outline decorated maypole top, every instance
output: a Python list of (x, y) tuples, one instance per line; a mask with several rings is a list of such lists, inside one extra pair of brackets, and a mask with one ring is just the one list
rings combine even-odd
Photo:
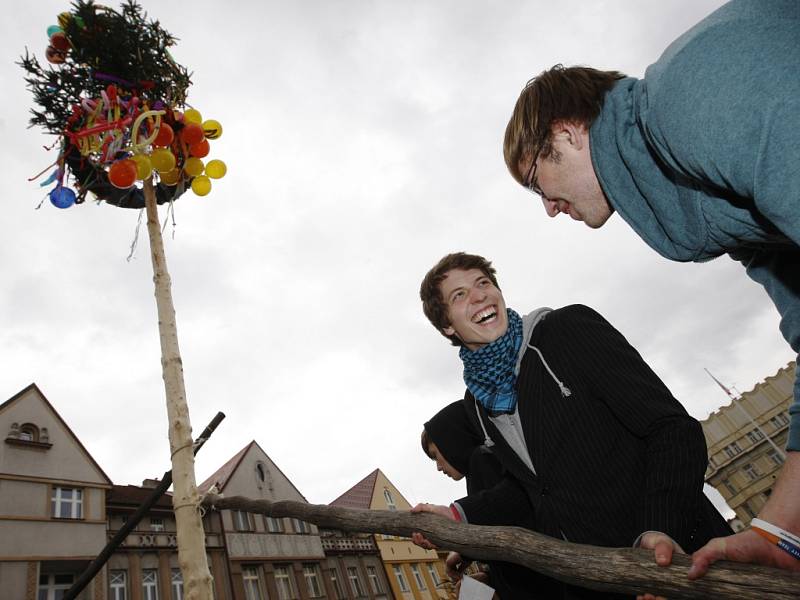
[(75, 0), (70, 11), (58, 14), (58, 24), (46, 28), (49, 41), (45, 54), (49, 65), (44, 66), (27, 51), (19, 63), (27, 71), (26, 82), (35, 97), (30, 126), (39, 126), (59, 138), (50, 148), (59, 151), (51, 173), (41, 186), (53, 185), (48, 196), (55, 207), (66, 208), (83, 202), (90, 191), (98, 200), (123, 208), (143, 208), (145, 204), (141, 182), (153, 176), (158, 204), (174, 201), (189, 187), (199, 196), (209, 194), (212, 180), (224, 177), (226, 164), (217, 159), (204, 162), (210, 151), (209, 141), (219, 138), (223, 129), (216, 119), (203, 120), (201, 113), (186, 103), (191, 74), (170, 55), (169, 49), (177, 40), (154, 20), (150, 20), (136, 1), (128, 0), (119, 11), (84, 0)]

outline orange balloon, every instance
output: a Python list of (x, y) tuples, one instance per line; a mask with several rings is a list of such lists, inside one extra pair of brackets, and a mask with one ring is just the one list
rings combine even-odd
[(161, 182), (167, 185), (176, 185), (182, 175), (180, 169), (175, 168), (171, 170), (160, 174), (159, 174)]
[(109, 181), (116, 187), (122, 189), (130, 188), (136, 180), (137, 176), (137, 165), (135, 161), (131, 159), (126, 159), (115, 162), (109, 169), (108, 176)]
[(210, 145), (208, 141), (204, 139), (201, 142), (191, 145), (189, 149), (191, 155), (198, 158), (202, 158), (208, 155), (210, 151)]
[(172, 128), (169, 124), (162, 122), (160, 125), (157, 135), (153, 142), (153, 145), (159, 147), (168, 147), (172, 142), (174, 138), (174, 132)]
[(201, 125), (194, 123), (187, 123), (181, 131), (180, 136), (183, 142), (191, 146), (192, 145), (197, 144), (204, 140), (204, 133)]

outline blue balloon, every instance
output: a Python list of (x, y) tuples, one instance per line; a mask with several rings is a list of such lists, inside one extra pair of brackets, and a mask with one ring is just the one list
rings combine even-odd
[(57, 25), (52, 25), (47, 28), (47, 37), (50, 38), (55, 33), (62, 32), (62, 28)]
[(58, 185), (49, 193), (50, 200), (53, 205), (58, 208), (64, 209), (68, 208), (74, 204), (76, 199), (76, 196), (74, 191), (68, 188)]

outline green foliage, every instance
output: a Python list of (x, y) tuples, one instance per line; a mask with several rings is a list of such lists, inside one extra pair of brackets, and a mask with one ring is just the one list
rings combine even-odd
[(151, 104), (158, 100), (171, 107), (184, 105), (191, 80), (187, 69), (175, 62), (167, 49), (178, 40), (160, 26), (158, 20), (148, 20), (147, 15), (134, 0), (123, 3), (120, 12), (96, 4), (92, 1), (76, 0), (70, 12), (59, 15), (59, 24), (69, 40), (70, 46), (61, 64), (43, 66), (27, 49), (19, 63), (26, 72), (25, 80), (34, 97), (30, 126), (40, 126), (57, 136), (65, 130), (74, 106), (83, 98), (98, 98), (111, 82)]

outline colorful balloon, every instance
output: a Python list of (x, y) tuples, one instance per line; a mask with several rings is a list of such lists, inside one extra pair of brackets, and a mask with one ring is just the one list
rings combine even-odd
[(150, 160), (154, 169), (160, 173), (164, 173), (170, 171), (175, 168), (176, 162), (175, 156), (168, 148), (157, 148), (151, 153)]
[(137, 163), (131, 159), (124, 159), (115, 162), (111, 166), (108, 173), (108, 180), (116, 187), (122, 189), (130, 188), (135, 182), (137, 178)]
[(50, 43), (55, 49), (60, 51), (65, 52), (70, 49), (70, 43), (67, 37), (63, 31), (58, 31), (50, 36)]
[(190, 177), (196, 177), (202, 174), (204, 169), (204, 165), (202, 160), (198, 158), (194, 157), (190, 157), (185, 161), (184, 168), (185, 173)]
[(142, 180), (146, 180), (152, 175), (153, 167), (149, 157), (142, 154), (135, 154), (131, 159), (136, 163), (137, 169), (137, 179)]
[(46, 58), (50, 63), (55, 64), (61, 64), (65, 62), (66, 58), (65, 53), (59, 50), (52, 46), (48, 46), (45, 53)]
[(201, 175), (194, 178), (192, 182), (191, 187), (194, 193), (199, 196), (203, 196), (207, 195), (210, 191), (212, 186), (210, 179), (205, 175)]
[(200, 143), (194, 144), (190, 146), (189, 151), (191, 155), (198, 158), (202, 158), (208, 155), (210, 151), (210, 143), (206, 140), (202, 140)]
[(49, 193), (49, 197), (52, 204), (56, 207), (62, 209), (68, 208), (74, 204), (76, 200), (76, 196), (74, 191), (59, 184)]
[(184, 122), (188, 124), (188, 123), (201, 124), (202, 122), (202, 117), (200, 112), (194, 109), (190, 108), (184, 112)]
[(194, 123), (187, 123), (181, 131), (180, 136), (183, 142), (191, 146), (200, 142), (204, 139), (204, 133), (201, 125)]
[(203, 122), (202, 125), (206, 138), (214, 140), (219, 138), (222, 134), (222, 128), (221, 124), (217, 120), (210, 119)]
[(205, 172), (208, 177), (215, 179), (219, 179), (225, 176), (227, 169), (226, 165), (223, 161), (218, 159), (215, 159), (208, 162), (205, 168)]
[(50, 38), (56, 33), (63, 32), (63, 30), (57, 25), (52, 25), (47, 28), (47, 37)]
[(181, 173), (180, 169), (175, 168), (169, 171), (159, 174), (161, 182), (167, 185), (173, 185), (177, 184), (181, 177)]
[(170, 125), (162, 121), (157, 134), (152, 144), (157, 147), (169, 147), (174, 139), (174, 131)]

